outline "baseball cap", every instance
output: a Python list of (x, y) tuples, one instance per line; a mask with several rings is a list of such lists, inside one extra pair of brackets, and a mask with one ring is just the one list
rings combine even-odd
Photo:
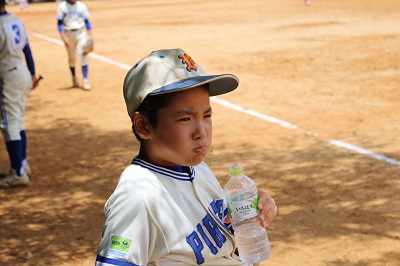
[(129, 70), (124, 80), (123, 91), (124, 97), (127, 107), (128, 115), (132, 118), (133, 114), (148, 95), (155, 95), (185, 90), (202, 85), (208, 84), (210, 96), (214, 96), (230, 92), (238, 87), (239, 81), (237, 77), (231, 74), (205, 75), (203, 70), (186, 52), (181, 49), (167, 49), (152, 52), (141, 60)]

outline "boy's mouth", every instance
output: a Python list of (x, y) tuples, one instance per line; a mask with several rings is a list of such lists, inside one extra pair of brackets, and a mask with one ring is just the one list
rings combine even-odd
[(201, 146), (193, 149), (194, 152), (199, 154), (203, 154), (207, 152), (207, 147), (205, 146)]

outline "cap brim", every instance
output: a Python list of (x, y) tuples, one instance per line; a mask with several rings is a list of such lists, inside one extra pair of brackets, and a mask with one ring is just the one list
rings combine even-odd
[(209, 84), (209, 90), (210, 96), (214, 96), (219, 95), (230, 92), (238, 87), (239, 81), (237, 77), (231, 74), (220, 74), (222, 75), (199, 76), (193, 77), (175, 82), (162, 87), (151, 92), (149, 95), (154, 95), (173, 92), (184, 90), (203, 85)]

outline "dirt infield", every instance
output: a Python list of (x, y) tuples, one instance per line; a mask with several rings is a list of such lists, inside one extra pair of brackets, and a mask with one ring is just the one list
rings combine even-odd
[[(94, 89), (89, 92), (73, 88), (64, 47), (60, 46), (55, 17), (56, 3), (31, 3), (28, 13), (17, 6), (8, 7), (8, 11), (21, 17), (30, 33), (29, 37), (38, 72), (45, 77), (38, 88), (31, 93), (27, 107), (26, 123), (28, 139), (28, 156), (33, 172), (33, 179), (28, 187), (0, 191), (0, 265), (93, 265), (103, 225), (103, 206), (116, 184), (120, 173), (136, 153), (138, 145), (132, 134), (122, 95), (122, 85), (127, 66), (131, 66), (151, 51), (164, 48), (182, 48), (209, 73), (234, 73), (242, 82), (236, 91), (218, 98), (265, 115), (260, 118), (213, 102), (214, 141), (213, 148), (206, 161), (224, 185), (227, 179), (227, 165), (233, 161), (241, 161), (250, 176), (256, 180), (259, 187), (269, 192), (276, 200), (279, 210), (278, 216), (268, 229), (272, 250), (271, 258), (260, 265), (400, 265), (400, 20), (400, 0), (314, 0), (309, 8), (300, 0), (267, 1), (263, 0), (205, 0), (201, 1), (169, 0), (101, 0), (85, 1), (90, 10), (95, 42), (95, 57), (91, 58), (90, 79)], [(9, 166), (4, 144), (0, 149), (0, 169)], [(291, 124), (294, 128), (264, 120), (274, 117)], [(352, 150), (337, 143), (354, 145), (358, 149)]]

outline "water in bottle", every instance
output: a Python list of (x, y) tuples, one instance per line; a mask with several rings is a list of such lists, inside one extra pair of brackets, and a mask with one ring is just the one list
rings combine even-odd
[(258, 201), (258, 194), (256, 186), (253, 180), (246, 176), (240, 163), (232, 163), (229, 167), (229, 174), (231, 177), (225, 187), (225, 192), (227, 196), (229, 211), (235, 236), (235, 241), (238, 247), (239, 255), (242, 261), (249, 264), (257, 263), (266, 260), (270, 254), (270, 247), (266, 229), (262, 227), (257, 217), (259, 212), (257, 207)]

